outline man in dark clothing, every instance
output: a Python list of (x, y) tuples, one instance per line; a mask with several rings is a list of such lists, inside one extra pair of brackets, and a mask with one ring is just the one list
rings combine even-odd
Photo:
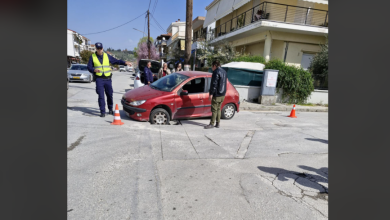
[(148, 62), (144, 69), (144, 79), (145, 83), (144, 84), (150, 85), (150, 83), (153, 83), (153, 77), (154, 75), (150, 69), (151, 67), (151, 62)]
[(221, 115), (221, 105), (223, 102), (225, 98), (227, 88), (227, 75), (225, 70), (220, 67), (220, 63), (218, 61), (214, 61), (212, 64), (212, 68), (213, 72), (209, 91), (209, 100), (211, 100), (211, 104), (212, 117), (209, 125), (208, 125), (203, 128), (208, 129), (209, 129), (214, 127), (214, 123), (216, 120), (216, 125), (215, 127), (219, 128)]
[(111, 67), (109, 66), (110, 62), (112, 64), (126, 65), (133, 66), (128, 60), (127, 62), (120, 60), (118, 60), (107, 54), (103, 52), (103, 47), (102, 43), (97, 42), (95, 45), (97, 51), (90, 57), (88, 62), (87, 67), (90, 72), (95, 75), (96, 79), (96, 92), (99, 96), (98, 101), (101, 113), (100, 117), (105, 117), (105, 107), (106, 103), (105, 102), (104, 93), (106, 93), (108, 109), (109, 109), (109, 114), (113, 115), (113, 95), (112, 82), (111, 77), (112, 79)]

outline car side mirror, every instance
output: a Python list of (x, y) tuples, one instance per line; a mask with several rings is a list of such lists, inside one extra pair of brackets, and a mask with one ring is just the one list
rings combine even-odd
[(186, 90), (184, 90), (180, 92), (180, 96), (184, 95), (188, 95), (188, 91)]

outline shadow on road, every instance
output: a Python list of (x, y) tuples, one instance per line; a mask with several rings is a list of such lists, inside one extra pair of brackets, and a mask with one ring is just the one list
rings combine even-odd
[(183, 124), (189, 124), (203, 127), (209, 124), (205, 124), (201, 123), (191, 120), (180, 120), (180, 123)]
[[(91, 88), (79, 86), (76, 86), (70, 85), (70, 88), (75, 88), (88, 89), (96, 91), (96, 88)], [(112, 92), (114, 93), (123, 95), (125, 93), (116, 92)]]
[(96, 108), (86, 107), (71, 107), (67, 106), (67, 109), (74, 111), (78, 111), (83, 112), (84, 115), (91, 116), (100, 116), (100, 109)]
[(328, 140), (323, 139), (311, 138), (304, 138), (311, 141), (316, 141), (326, 144), (328, 144)]
[(282, 174), (292, 174), (296, 176), (296, 180), (298, 177), (303, 178), (308, 180), (310, 181), (299, 181), (299, 184), (309, 188), (318, 189), (316, 190), (323, 188), (327, 192), (328, 192), (328, 188), (327, 187), (320, 184), (317, 182), (323, 182), (328, 183), (328, 169), (327, 167), (323, 167), (319, 169), (314, 168), (302, 165), (299, 165), (298, 167), (305, 170), (314, 172), (317, 174), (311, 174), (303, 172), (304, 173), (300, 173), (293, 171), (287, 170), (280, 168), (268, 167), (258, 166), (257, 168), (260, 170), (274, 175), (277, 176), (277, 180), (282, 181), (288, 181), (288, 179), (283, 175), (279, 175)]

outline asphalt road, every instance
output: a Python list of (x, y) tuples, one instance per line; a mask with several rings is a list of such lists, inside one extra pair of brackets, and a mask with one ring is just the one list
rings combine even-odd
[(156, 126), (146, 122), (139, 122), (128, 119), (122, 110), (120, 99), (127, 90), (132, 89), (133, 80), (129, 72), (113, 72), (114, 103), (119, 105), (123, 126), (110, 125), (114, 116), (99, 117), (98, 97), (95, 91), (95, 83), (70, 83), (67, 106), (68, 122), (68, 219), (308, 219), (328, 219), (328, 114), (320, 112), (296, 112), (297, 119), (286, 117), (290, 113), (282, 112), (264, 112), (242, 111), (236, 114), (232, 120), (221, 120), (221, 128), (207, 130), (203, 129), (210, 119), (181, 120), (177, 125)]

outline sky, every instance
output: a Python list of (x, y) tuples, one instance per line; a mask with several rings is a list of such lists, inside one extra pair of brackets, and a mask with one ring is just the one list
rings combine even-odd
[[(145, 16), (150, 3), (150, 11), (159, 24), (162, 26), (165, 32), (162, 31), (154, 20), (150, 17), (150, 36), (154, 39), (161, 34), (164, 34), (169, 25), (179, 19), (185, 22), (186, 14), (186, 0), (95, 0), (68, 0), (67, 13), (67, 28), (75, 31), (90, 39), (91, 43), (101, 42), (104, 48), (108, 48), (133, 50), (137, 45), (140, 38), (147, 35), (147, 23), (145, 23)], [(193, 0), (193, 20), (198, 16), (206, 16), (205, 7), (210, 4), (213, 0)], [(121, 25), (134, 19), (137, 18), (136, 20), (117, 28), (103, 33), (95, 34), (88, 34), (107, 30)], [(146, 32), (146, 34), (135, 30), (133, 28)], [(153, 10), (155, 3), (157, 3), (154, 11)], [(139, 17), (143, 12), (145, 15)]]

